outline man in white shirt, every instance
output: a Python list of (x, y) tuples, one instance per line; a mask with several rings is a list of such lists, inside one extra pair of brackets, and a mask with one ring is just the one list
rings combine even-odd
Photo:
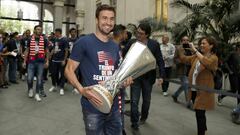
[[(174, 61), (175, 47), (173, 44), (169, 43), (169, 39), (168, 35), (163, 35), (162, 40), (162, 45), (161, 43), (160, 47), (162, 54), (165, 65), (165, 72), (166, 78), (169, 78), (171, 74), (172, 66), (174, 65)], [(168, 95), (167, 91), (169, 86), (169, 82), (164, 80), (162, 86), (163, 95), (166, 96)]]

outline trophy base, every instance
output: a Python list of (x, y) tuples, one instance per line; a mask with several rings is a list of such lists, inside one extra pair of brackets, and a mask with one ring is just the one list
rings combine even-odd
[(94, 107), (100, 111), (100, 112), (105, 113), (109, 113), (111, 109), (111, 107), (113, 103), (113, 98), (109, 91), (107, 89), (100, 85), (94, 85), (93, 87), (93, 91), (99, 98), (100, 96), (100, 98), (102, 102), (101, 106), (96, 106), (96, 105), (92, 103)]

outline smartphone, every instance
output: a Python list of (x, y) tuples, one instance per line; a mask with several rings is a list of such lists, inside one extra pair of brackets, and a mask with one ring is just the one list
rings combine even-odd
[(190, 48), (189, 44), (183, 44), (183, 48), (186, 48), (184, 49), (189, 48)]

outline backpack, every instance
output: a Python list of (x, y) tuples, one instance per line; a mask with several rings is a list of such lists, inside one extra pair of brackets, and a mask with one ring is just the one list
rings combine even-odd
[(219, 90), (222, 88), (223, 82), (223, 72), (218, 68), (214, 74), (213, 72), (214, 80), (214, 89)]

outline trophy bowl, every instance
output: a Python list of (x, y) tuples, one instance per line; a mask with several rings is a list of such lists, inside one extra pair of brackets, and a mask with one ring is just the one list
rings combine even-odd
[(99, 98), (100, 96), (100, 98), (102, 102), (101, 106), (96, 106), (96, 105), (92, 103), (92, 105), (96, 108), (101, 112), (105, 113), (109, 113), (111, 109), (111, 107), (113, 103), (113, 98), (111, 94), (106, 88), (101, 85), (94, 85), (93, 88), (92, 92), (93, 91)]

